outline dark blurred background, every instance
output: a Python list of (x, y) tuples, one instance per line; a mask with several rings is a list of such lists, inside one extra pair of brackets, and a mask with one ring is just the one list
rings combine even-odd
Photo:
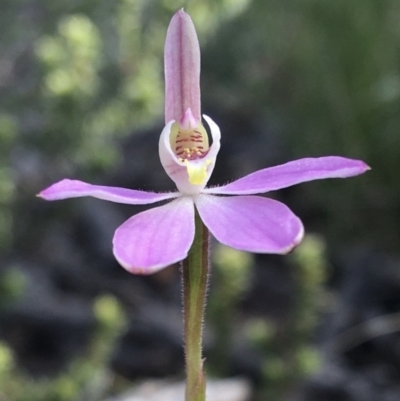
[(270, 194), (289, 205), (304, 221), (307, 233), (303, 244), (289, 256), (249, 255), (213, 243), (213, 272), (206, 321), (205, 351), (208, 376), (216, 378), (243, 376), (251, 382), (254, 401), (400, 401), (400, 132), (400, 2), (396, 0), (62, 0), (0, 0), (0, 400), (13, 401), (103, 400), (147, 378), (184, 379), (179, 268), (175, 265), (147, 278), (127, 274), (112, 257), (111, 238), (116, 227), (143, 207), (113, 204), (89, 198), (50, 203), (34, 197), (41, 189), (67, 176), (100, 184), (158, 191), (174, 188), (158, 162), (158, 138), (163, 126), (163, 48), (166, 30), (173, 12), (184, 6), (196, 25), (202, 50), (202, 109), (221, 126), (222, 146), (211, 184), (227, 182), (257, 169), (303, 157), (338, 155), (365, 160), (373, 170), (353, 179), (309, 183)]

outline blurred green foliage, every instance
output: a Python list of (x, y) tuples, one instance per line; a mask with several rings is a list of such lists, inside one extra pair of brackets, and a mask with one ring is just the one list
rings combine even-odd
[(319, 315), (324, 311), (327, 305), (327, 297), (324, 287), (327, 276), (327, 263), (325, 251), (325, 244), (321, 237), (309, 234), (305, 236), (304, 240), (289, 256), (292, 267), (295, 285), (295, 303), (292, 309), (292, 315), (285, 318), (285, 322), (281, 328), (274, 321), (256, 317), (249, 319), (246, 323), (246, 334), (249, 341), (263, 356), (263, 388), (260, 395), (260, 399), (267, 399), (271, 401), (278, 401), (286, 398), (299, 382), (304, 378), (318, 371), (320, 364), (320, 356), (317, 350), (310, 345), (312, 335), (316, 327)]
[(8, 270), (4, 269), (0, 276), (0, 312), (5, 309), (11, 304), (15, 301), (17, 301), (26, 289), (27, 281), (26, 283), (26, 278), (22, 272), (15, 268), (14, 270), (12, 266), (7, 269)]
[[(238, 307), (251, 282), (253, 260), (251, 254), (235, 250), (222, 245), (217, 245), (214, 253), (212, 281), (207, 320), (214, 330), (215, 342), (212, 353), (207, 358), (211, 374), (223, 375), (229, 372), (229, 360), (234, 340), (247, 341), (262, 357), (262, 386), (257, 399), (275, 401), (283, 400), (302, 379), (318, 371), (320, 364), (320, 354), (310, 343), (320, 315), (328, 305), (326, 291), (324, 287), (328, 273), (325, 243), (321, 236), (308, 234), (303, 241), (288, 257), (292, 271), (295, 285), (294, 303), (290, 316), (285, 316), (279, 326), (277, 322), (262, 316), (242, 316), (238, 311)], [(236, 335), (238, 330), (244, 332), (244, 337)]]
[(11, 150), (12, 145), (16, 138), (18, 128), (15, 119), (10, 115), (6, 113), (0, 113), (0, 251), (6, 251), (12, 242), (11, 234), (12, 230), (12, 214), (10, 208), (10, 206), (14, 198), (15, 192), (14, 174), (8, 160), (8, 156)]
[(239, 251), (220, 244), (214, 248), (212, 263), (212, 288), (208, 308), (207, 319), (213, 327), (215, 335), (215, 342), (212, 354), (207, 357), (213, 373), (220, 375), (228, 374), (229, 369), (229, 359), (231, 351), (233, 345), (234, 335), (232, 328), (238, 318), (237, 309), (239, 302), (250, 286), (251, 272), (253, 262), (251, 253)]
[(65, 372), (58, 374), (54, 377), (38, 379), (35, 380), (22, 372), (15, 367), (12, 351), (5, 343), (0, 343), (0, 381), (1, 385), (0, 392), (0, 399), (7, 401), (67, 401), (74, 400), (97, 401), (111, 392), (118, 383), (113, 374), (107, 367), (110, 356), (113, 349), (116, 337), (120, 334), (125, 324), (125, 317), (121, 307), (115, 298), (107, 294), (96, 299), (94, 303), (94, 313), (97, 320), (97, 327), (91, 341), (90, 348), (86, 354), (72, 361)]

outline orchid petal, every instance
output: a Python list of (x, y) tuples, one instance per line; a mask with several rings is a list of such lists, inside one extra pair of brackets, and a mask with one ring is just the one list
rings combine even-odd
[(194, 238), (195, 227), (194, 220), (194, 206), (191, 197), (181, 197), (165, 205), (147, 210), (132, 217), (124, 223), (116, 230), (113, 241), (113, 251), (117, 260), (127, 271), (137, 274), (150, 274), (186, 258)]
[(190, 16), (181, 9), (173, 17), (168, 28), (166, 38), (164, 55), (165, 63), (165, 84), (166, 88), (165, 105), (165, 119), (166, 123), (172, 120), (179, 121), (188, 108), (191, 110), (198, 124), (201, 120), (200, 95), (200, 49), (196, 31)]
[(212, 140), (212, 144), (204, 156), (194, 160), (184, 160), (178, 157), (173, 151), (171, 147), (171, 137), (174, 126), (174, 121), (171, 121), (166, 125), (161, 134), (159, 144), (159, 153), (161, 162), (167, 174), (175, 183), (179, 191), (184, 194), (197, 195), (203, 190), (209, 179), (214, 168), (217, 155), (220, 149), (220, 139), (221, 135), (219, 127), (214, 123), (212, 119), (204, 115), (204, 117), (210, 129)]
[(332, 178), (345, 178), (361, 174), (370, 169), (363, 161), (334, 156), (317, 158), (306, 158), (293, 161), (280, 165), (260, 170), (246, 176), (223, 186), (213, 188), (209, 188), (203, 191), (205, 193), (231, 195), (247, 195), (267, 192), (292, 186), (304, 182), (321, 179)]
[(109, 201), (126, 204), (133, 204), (137, 205), (144, 204), (149, 204), (161, 201), (178, 197), (180, 193), (155, 193), (149, 192), (116, 187), (94, 185), (84, 182), (76, 180), (65, 179), (56, 183), (39, 193), (38, 196), (50, 201), (59, 200), (70, 198), (89, 196)]
[(290, 251), (301, 242), (304, 232), (302, 222), (288, 207), (278, 201), (257, 196), (223, 197), (208, 195), (199, 195), (195, 200), (196, 207), (204, 223), (219, 242), (234, 248), (250, 252), (284, 254)]

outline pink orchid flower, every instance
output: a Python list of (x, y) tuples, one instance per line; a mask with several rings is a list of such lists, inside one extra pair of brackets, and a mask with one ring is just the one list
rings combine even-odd
[(170, 193), (157, 193), (114, 187), (94, 185), (80, 181), (65, 179), (42, 191), (39, 196), (49, 201), (88, 196), (119, 203), (140, 205), (172, 200), (167, 204), (153, 208), (133, 216), (116, 229), (113, 241), (113, 252), (119, 263), (129, 272), (139, 274), (150, 274), (186, 258), (193, 242), (195, 231), (195, 208), (214, 237), (223, 244), (241, 250), (260, 253), (286, 254), (302, 241), (304, 230), (301, 220), (285, 205), (275, 200), (253, 195), (284, 188), (307, 181), (330, 178), (346, 178), (364, 173), (369, 167), (362, 161), (333, 156), (317, 158), (307, 158), (260, 170), (223, 186), (205, 188), (212, 173), (220, 147), (220, 129), (209, 116), (203, 116), (211, 133), (211, 145), (201, 119), (200, 104), (200, 49), (194, 26), (188, 14), (181, 10), (173, 16), (168, 29), (165, 46), (165, 71), (166, 91), (165, 114), (166, 125), (161, 134), (159, 144), (160, 160), (166, 172), (175, 183), (179, 191)]

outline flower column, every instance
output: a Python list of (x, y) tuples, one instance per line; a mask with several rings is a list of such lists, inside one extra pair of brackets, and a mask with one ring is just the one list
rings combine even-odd
[[(181, 168), (177, 173), (171, 172), (171, 176), (181, 183), (186, 183), (184, 190), (190, 190), (193, 186), (193, 192), (197, 192), (197, 187), (205, 184), (207, 176), (208, 165), (206, 156), (209, 150), (208, 136), (201, 122), (200, 99), (200, 49), (194, 26), (189, 16), (181, 9), (174, 15), (168, 28), (165, 46), (165, 82), (166, 86), (165, 115), (166, 124), (174, 120), (169, 137), (172, 148), (182, 164)], [(209, 272), (209, 233), (196, 211), (195, 216), (195, 237), (188, 256), (182, 263), (183, 306), (184, 322), (184, 342), (187, 379), (185, 397), (185, 401), (205, 401), (206, 384), (203, 370), (202, 347), (202, 336), (205, 302)], [(168, 169), (168, 156), (164, 157), (160, 154), (164, 167)], [(184, 180), (179, 179), (181, 175), (185, 176)]]

